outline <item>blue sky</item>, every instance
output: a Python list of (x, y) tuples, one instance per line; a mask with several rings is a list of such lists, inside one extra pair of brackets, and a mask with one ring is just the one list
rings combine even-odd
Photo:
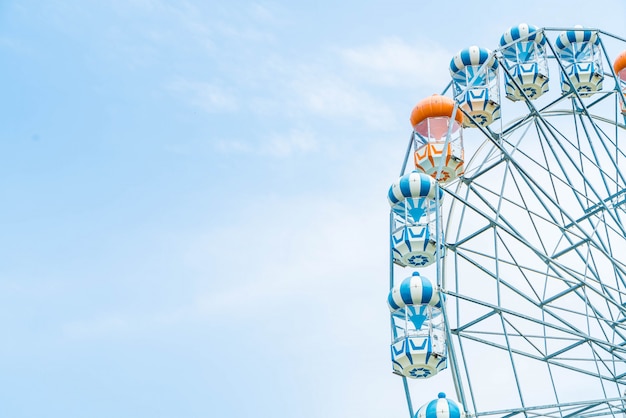
[(567, 8), (533, 0), (520, 3), (462, 2), (423, 6), (415, 2), (242, 2), (139, 0), (89, 1), (0, 1), (0, 196), (0, 333), (0, 416), (7, 417), (370, 417), (407, 415), (400, 379), (391, 374), (389, 355), (387, 228), (386, 190), (398, 174), (410, 130), (408, 116), (416, 101), (442, 90), (448, 81), (447, 64), (456, 51), (473, 44), (495, 48), (502, 32), (521, 22), (554, 27), (581, 24), (625, 36), (626, 5), (618, 1), (570, 2)]

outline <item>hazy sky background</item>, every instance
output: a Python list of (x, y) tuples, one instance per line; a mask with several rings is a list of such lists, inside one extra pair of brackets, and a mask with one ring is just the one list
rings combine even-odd
[[(389, 355), (387, 189), (398, 174), (410, 131), (408, 117), (416, 101), (442, 90), (449, 81), (448, 62), (457, 51), (473, 44), (494, 49), (503, 31), (522, 22), (551, 27), (583, 25), (626, 36), (626, 3), (614, 1), (526, 2), (457, 2), (379, 1), (350, 2), (109, 0), (105, 1), (61, 0), (47, 1), (0, 1), (0, 254), (0, 417), (37, 418), (345, 417), (407, 417), (401, 379), (392, 375)], [(438, 388), (426, 385), (423, 403), (436, 396)]]

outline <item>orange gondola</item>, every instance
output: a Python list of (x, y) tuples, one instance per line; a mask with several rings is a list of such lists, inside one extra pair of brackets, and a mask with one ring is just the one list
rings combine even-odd
[[(614, 71), (617, 76), (619, 84), (623, 94), (626, 95), (626, 50), (617, 56), (614, 62), (613, 67)], [(626, 115), (626, 103), (622, 97), (621, 104), (621, 112)]]
[(454, 100), (448, 97), (435, 94), (420, 101), (414, 108), (411, 114), (410, 119), (414, 132), (414, 161), (416, 169), (434, 177), (441, 182), (447, 182), (455, 179), (463, 173), (463, 149), (462, 138), (463, 114), (458, 108)]

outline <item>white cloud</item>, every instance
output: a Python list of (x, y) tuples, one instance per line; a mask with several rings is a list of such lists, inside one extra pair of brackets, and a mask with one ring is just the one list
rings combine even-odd
[(431, 41), (428, 41), (412, 44), (398, 38), (388, 38), (373, 44), (359, 47), (340, 50), (339, 52), (345, 63), (352, 68), (353, 73), (373, 83), (398, 86), (415, 85), (440, 89), (450, 81), (448, 70), (448, 65), (454, 53)]
[(340, 78), (327, 73), (316, 76), (312, 76), (295, 80), (294, 91), (300, 100), (300, 104), (307, 110), (321, 116), (340, 121), (347, 120), (360, 122), (366, 126), (374, 128), (385, 128), (393, 125), (396, 119), (394, 113), (388, 104), (375, 98), (367, 93), (365, 89), (360, 88), (347, 78)]
[(256, 21), (269, 23), (274, 24), (282, 22), (277, 16), (275, 8), (278, 6), (273, 4), (273, 9), (264, 4), (259, 3), (255, 3), (250, 6), (249, 15)]
[(293, 129), (285, 133), (277, 133), (267, 135), (255, 143), (236, 140), (219, 140), (214, 143), (215, 149), (219, 152), (226, 154), (238, 153), (253, 154), (278, 158), (285, 158), (293, 156), (318, 152), (321, 147), (320, 143), (312, 132), (298, 129)]
[[(386, 245), (386, 216), (387, 204), (385, 196), (371, 193), (372, 184), (368, 182), (361, 186), (369, 202), (339, 202), (331, 197), (311, 196), (291, 197), (277, 196), (256, 202), (252, 210), (241, 211), (248, 215), (236, 225), (226, 225), (195, 234), (186, 241), (187, 249), (179, 249), (183, 254), (185, 264), (207, 272), (208, 289), (192, 294), (185, 304), (156, 308), (153, 312), (136, 311), (130, 306), (102, 313), (96, 317), (76, 319), (65, 324), (63, 331), (67, 336), (78, 339), (105, 338), (138, 334), (162, 333), (161, 328), (198, 321), (219, 321), (227, 317), (236, 321), (238, 313), (230, 308), (243, 306), (255, 312), (259, 319), (282, 311), (303, 301), (314, 306), (323, 306), (330, 303), (341, 303), (360, 311), (363, 307), (353, 306), (361, 300), (373, 297), (380, 311), (384, 312), (387, 282)], [(247, 261), (245, 268), (238, 268), (243, 258)], [(346, 293), (351, 295), (350, 301), (345, 300)]]
[(20, 39), (16, 38), (0, 37), (0, 48), (9, 50), (14, 51), (21, 54), (32, 54), (33, 52), (32, 48), (31, 48)]
[(232, 139), (234, 140), (219, 140), (215, 141), (214, 146), (217, 151), (225, 154), (238, 153), (254, 153), (258, 151), (254, 148), (252, 144), (242, 141)]
[(232, 111), (238, 109), (238, 103), (235, 95), (227, 91), (219, 85), (205, 82), (195, 81), (180, 78), (167, 85), (168, 89), (192, 106), (197, 107), (209, 113), (224, 111)]
[(431, 93), (440, 92), (450, 80), (447, 68), (453, 53), (431, 42), (413, 45), (399, 39), (391, 38), (355, 48), (335, 49), (313, 61), (296, 62), (286, 57), (267, 56), (255, 70), (254, 76), (263, 75), (264, 82), (274, 86), (275, 96), (270, 100), (254, 97), (249, 98), (250, 102), (262, 102), (263, 106), (251, 107), (252, 112), (281, 112), (293, 118), (312, 116), (347, 124), (358, 124), (367, 128), (387, 130), (398, 125), (398, 113), (393, 103), (389, 101), (390, 94), (411, 94), (416, 88), (425, 88)]
[(294, 154), (308, 153), (317, 151), (319, 148), (319, 143), (311, 132), (307, 132), (298, 130), (293, 130), (285, 135), (273, 135), (261, 145), (261, 153), (277, 157), (288, 157)]

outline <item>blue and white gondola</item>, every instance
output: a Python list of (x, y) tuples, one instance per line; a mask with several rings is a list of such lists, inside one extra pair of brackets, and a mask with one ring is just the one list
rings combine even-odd
[(602, 84), (604, 77), (602, 65), (602, 58), (600, 46), (600, 39), (595, 31), (590, 30), (577, 27), (576, 29), (562, 32), (556, 40), (555, 45), (557, 54), (563, 63), (565, 69), (561, 71), (561, 89), (563, 94), (568, 94), (574, 90), (582, 97), (587, 97), (602, 89)]
[(392, 209), (393, 223), (391, 230), (391, 247), (393, 255), (393, 262), (401, 266), (422, 267), (432, 264), (436, 261), (437, 249), (435, 227), (436, 216), (438, 212), (437, 199), (437, 192), (441, 200), (444, 192), (439, 188), (434, 178), (424, 173), (415, 170), (402, 176), (392, 184), (388, 192), (388, 199)]
[(421, 275), (416, 271), (411, 276), (403, 280), (398, 286), (394, 286), (391, 290), (388, 297), (388, 303), (390, 310), (395, 311), (404, 308), (408, 305), (426, 305), (441, 308), (441, 302), (440, 294), (436, 288), (435, 284), (429, 279)]
[(470, 118), (465, 118), (464, 127), (487, 126), (500, 118), (500, 107), (499, 90), (497, 74), (498, 62), (493, 54), (488, 49), (472, 46), (458, 52), (451, 60), (449, 68), (453, 82), (455, 99), (459, 105)]
[(544, 47), (546, 40), (544, 33), (535, 26), (523, 23), (507, 30), (500, 39), (500, 46), (503, 58), (503, 63), (509, 73), (505, 72), (505, 89), (507, 98), (514, 101), (522, 100), (526, 97), (532, 100), (536, 99), (549, 90), (549, 76), (547, 60)]
[(393, 372), (406, 377), (418, 379), (430, 377), (447, 368), (447, 350), (444, 325), (441, 309), (442, 297), (436, 285), (429, 279), (414, 271), (413, 275), (403, 280), (400, 284), (393, 287), (388, 297), (388, 304), (390, 309), (393, 326), (393, 331), (391, 347), (391, 356)]
[(465, 418), (466, 415), (462, 408), (454, 401), (446, 398), (446, 393), (440, 392), (437, 399), (431, 401), (419, 408), (414, 418)]

